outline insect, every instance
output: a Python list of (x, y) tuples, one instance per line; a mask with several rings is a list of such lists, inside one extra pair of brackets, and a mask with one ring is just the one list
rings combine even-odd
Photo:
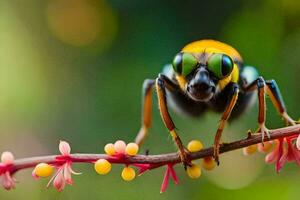
[(265, 127), (266, 113), (266, 109), (265, 92), (269, 95), (273, 104), (287, 125), (294, 125), (295, 121), (288, 115), (279, 88), (274, 80), (265, 80), (260, 76), (255, 68), (251, 66), (244, 65), (243, 60), (238, 51), (229, 45), (215, 40), (199, 40), (186, 45), (174, 58), (172, 64), (166, 65), (162, 73), (160, 73), (156, 79), (145, 79), (143, 86), (142, 126), (135, 140), (137, 144), (141, 145), (145, 138), (151, 125), (152, 105), (152, 91), (154, 87), (157, 93), (159, 110), (163, 121), (170, 133), (179, 150), (180, 157), (185, 166), (190, 165), (189, 153), (183, 145), (172, 120), (168, 110), (171, 107), (180, 114), (184, 114), (193, 117), (200, 117), (205, 112), (209, 110), (220, 113), (222, 113), (220, 122), (217, 128), (214, 141), (214, 159), (219, 165), (219, 151), (222, 132), (229, 117), (236, 118), (242, 114), (248, 108), (253, 105), (253, 97), (258, 96), (258, 104), (259, 108), (258, 117), (258, 132), (261, 132), (263, 142), (265, 136), (269, 136), (269, 130)]

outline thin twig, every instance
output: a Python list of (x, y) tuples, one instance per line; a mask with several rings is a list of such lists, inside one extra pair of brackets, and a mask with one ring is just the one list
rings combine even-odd
[[(176, 164), (181, 162), (180, 158), (178, 153), (167, 153), (169, 154), (151, 155), (137, 155), (132, 157), (128, 156), (125, 156), (120, 159), (120, 157), (110, 156), (103, 154), (71, 154), (70, 157), (72, 162), (81, 163), (92, 163), (96, 161), (101, 158), (106, 159), (112, 163), (123, 164), (150, 164), (152, 169), (168, 164)], [(42, 162), (50, 164), (59, 163), (57, 158), (61, 155), (50, 155), (48, 156), (32, 157), (28, 158), (16, 159), (13, 164), (11, 168), (11, 173), (14, 173), (22, 169), (31, 168)], [(224, 153), (230, 151), (243, 148), (248, 146), (262, 142), (261, 135), (257, 134), (254, 134), (250, 137), (222, 145), (220, 148), (220, 153)], [(270, 138), (265, 137), (264, 141), (268, 141), (273, 140), (280, 138), (299, 135), (300, 133), (300, 124), (292, 126), (271, 130), (270, 133)], [(213, 146), (194, 153), (190, 153), (190, 159), (194, 160), (206, 157), (213, 156)]]

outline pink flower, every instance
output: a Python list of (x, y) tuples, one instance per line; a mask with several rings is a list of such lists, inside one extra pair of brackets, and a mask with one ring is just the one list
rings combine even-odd
[(160, 193), (166, 192), (164, 191), (167, 189), (169, 182), (170, 176), (171, 178), (174, 182), (175, 184), (179, 184), (179, 180), (176, 174), (172, 164), (168, 164), (166, 165), (167, 167), (164, 178), (163, 177), (163, 181), (161, 185)]
[(281, 138), (277, 140), (276, 141), (275, 148), (268, 154), (266, 155), (265, 160), (266, 163), (275, 163), (275, 168), (278, 174), (286, 162), (291, 162), (295, 161), (300, 167), (300, 151), (296, 146), (296, 139), (295, 135), (290, 137)]
[(14, 179), (11, 175), (9, 171), (4, 172), (6, 173), (1, 174), (0, 181), (1, 181), (1, 185), (7, 190), (10, 190), (15, 188), (16, 180), (17, 179)]
[(11, 168), (13, 164), (14, 158), (13, 154), (10, 152), (3, 152), (1, 156), (0, 171), (0, 182), (3, 187), (7, 190), (13, 189), (15, 188), (16, 180), (12, 177), (11, 172)]
[(70, 145), (66, 142), (64, 141), (60, 141), (59, 148), (60, 153), (61, 151), (62, 156), (59, 156), (56, 158), (58, 162), (59, 163), (55, 166), (57, 167), (57, 171), (55, 175), (53, 176), (49, 182), (48, 182), (47, 186), (48, 188), (53, 181), (53, 185), (58, 191), (62, 191), (64, 188), (66, 184), (72, 185), (73, 183), (73, 181), (71, 175), (73, 174), (77, 175), (81, 174), (79, 173), (74, 172), (71, 166), (72, 166), (72, 161), (70, 153), (71, 151)]

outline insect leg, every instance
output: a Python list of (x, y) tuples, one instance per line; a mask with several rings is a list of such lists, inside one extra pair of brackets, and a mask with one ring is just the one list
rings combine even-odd
[(264, 138), (266, 134), (269, 138), (270, 137), (269, 132), (265, 125), (266, 117), (266, 106), (265, 93), (266, 83), (263, 77), (258, 77), (256, 80), (251, 83), (246, 87), (243, 90), (246, 92), (257, 90), (258, 96), (259, 106), (258, 121), (259, 127), (258, 132), (259, 130), (262, 134), (262, 141), (264, 141)]
[(232, 87), (232, 92), (229, 101), (225, 110), (222, 115), (222, 117), (218, 127), (217, 131), (215, 135), (214, 146), (214, 158), (218, 165), (219, 165), (219, 155), (220, 141), (223, 130), (228, 119), (235, 105), (238, 98), (239, 88), (240, 87), (236, 84), (233, 84)]
[(169, 86), (168, 83), (171, 82), (166, 76), (162, 75), (160, 75), (156, 80), (156, 88), (158, 100), (158, 104), (161, 116), (162, 119), (166, 127), (169, 131), (171, 135), (173, 140), (177, 146), (179, 150), (181, 159), (186, 169), (186, 165), (190, 165), (190, 161), (188, 157), (188, 153), (183, 145), (181, 140), (177, 133), (176, 134), (175, 126), (172, 120), (168, 110), (166, 99), (166, 92), (165, 88)]
[(275, 80), (271, 79), (273, 80), (267, 80), (266, 82), (267, 88), (267, 92), (270, 97), (273, 104), (276, 109), (280, 114), (287, 124), (288, 125), (295, 125), (296, 123), (287, 113), (286, 109), (281, 93), (277, 84)]
[(142, 124), (140, 130), (135, 139), (135, 143), (136, 143), (140, 146), (144, 141), (146, 137), (148, 134), (148, 129), (150, 128), (152, 120), (152, 89), (155, 83), (155, 80), (153, 79), (146, 79), (143, 84), (142, 93), (143, 98), (142, 102)]
[[(155, 83), (155, 79), (146, 79), (143, 84), (142, 91), (143, 100), (142, 101), (142, 124), (138, 134), (137, 135), (135, 139), (135, 143), (137, 143), (140, 147), (148, 135), (148, 130), (151, 126), (152, 122), (152, 90)], [(171, 91), (180, 87), (178, 86), (170, 80), (165, 76), (165, 75), (161, 74), (158, 76), (165, 80), (166, 83), (166, 87)]]

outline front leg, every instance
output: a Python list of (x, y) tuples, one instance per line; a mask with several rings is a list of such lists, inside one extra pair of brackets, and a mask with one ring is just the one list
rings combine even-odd
[[(142, 91), (142, 98), (143, 96), (142, 103), (142, 124), (140, 130), (137, 135), (135, 139), (135, 143), (137, 143), (140, 147), (148, 135), (148, 130), (151, 126), (152, 122), (152, 89), (155, 84), (156, 80), (152, 79), (146, 79), (143, 84)], [(164, 80), (166, 86), (170, 91), (179, 89), (179, 86), (174, 83), (170, 80), (164, 75), (160, 74), (159, 78)]]
[(257, 132), (260, 132), (262, 135), (262, 143), (264, 140), (265, 135), (268, 137), (270, 137), (269, 133), (269, 129), (267, 129), (265, 125), (266, 117), (266, 101), (265, 99), (266, 83), (263, 77), (258, 77), (258, 78), (242, 90), (246, 91), (244, 92), (249, 92), (257, 90), (259, 107), (258, 120), (258, 127), (259, 125)]
[(230, 96), (229, 101), (224, 112), (223, 111), (222, 117), (220, 122), (215, 136), (214, 145), (214, 158), (218, 165), (219, 165), (219, 155), (220, 141), (222, 134), (223, 130), (228, 119), (235, 105), (238, 98), (239, 88), (240, 87), (236, 84), (233, 84)]
[(189, 158), (188, 152), (185, 147), (184, 147), (180, 138), (176, 132), (174, 123), (173, 122), (168, 111), (168, 109), (166, 99), (166, 92), (165, 88), (176, 89), (176, 85), (171, 85), (172, 81), (167, 78), (167, 77), (163, 75), (159, 75), (159, 76), (156, 80), (156, 89), (157, 93), (159, 110), (161, 115), (161, 117), (167, 129), (168, 129), (173, 140), (177, 146), (179, 150), (180, 156), (185, 168), (191, 165), (191, 162)]

